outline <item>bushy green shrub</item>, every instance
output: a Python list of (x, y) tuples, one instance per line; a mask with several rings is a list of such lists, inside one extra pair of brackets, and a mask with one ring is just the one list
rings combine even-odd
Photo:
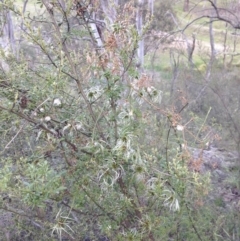
[(18, 55), (7, 55), (2, 50), (1, 57), (8, 66), (8, 70), (2, 70), (0, 83), (1, 153), (0, 171), (1, 215), (12, 213), (10, 220), (12, 229), (9, 235), (7, 228), (2, 229), (2, 236), (11, 235), (11, 240), (44, 240), (63, 239), (68, 240), (99, 239), (104, 236), (112, 240), (212, 240), (212, 221), (205, 210), (206, 217), (201, 215), (209, 188), (210, 177), (190, 168), (191, 154), (183, 147), (186, 142), (185, 131), (180, 114), (173, 108), (163, 108), (162, 101), (164, 94), (155, 86), (149, 74), (136, 70), (135, 57), (140, 37), (135, 28), (134, 7), (130, 2), (119, 9), (112, 25), (108, 17), (103, 35), (104, 46), (100, 48), (97, 44), (88, 14), (99, 7), (98, 2), (86, 8), (75, 1), (65, 2), (65, 6), (57, 3), (49, 5), (46, 1), (41, 1), (42, 6), (37, 5), (38, 14), (28, 13), (23, 14), (20, 8), (9, 1), (0, 5), (12, 13), (15, 22), (20, 19), (24, 30), (21, 37), (28, 48), (20, 49)]

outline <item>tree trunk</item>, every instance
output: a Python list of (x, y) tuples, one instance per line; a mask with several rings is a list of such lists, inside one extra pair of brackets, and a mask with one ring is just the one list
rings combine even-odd
[(101, 0), (101, 7), (103, 12), (105, 16), (108, 20), (111, 23), (109, 24), (114, 24), (115, 21), (117, 16), (116, 6), (119, 4), (117, 0), (114, 1), (114, 7), (113, 7), (111, 2), (110, 4), (108, 0)]
[(195, 48), (196, 39), (195, 34), (192, 34), (192, 44), (189, 44), (188, 47), (188, 59), (189, 63), (193, 66), (193, 55)]
[[(14, 28), (12, 19), (10, 11), (6, 11), (8, 10), (4, 11), (3, 16), (4, 19), (2, 19), (3, 24), (2, 29), (3, 29), (2, 33), (3, 32), (0, 42), (0, 44), (4, 50), (6, 50), (10, 49), (12, 53), (15, 54), (15, 46), (16, 48), (14, 33)], [(10, 48), (9, 47), (10, 45)]]
[[(136, 17), (136, 24), (139, 36), (141, 37), (143, 28), (143, 8), (144, 0), (138, 0), (138, 5)], [(138, 66), (142, 68), (144, 64), (144, 40), (142, 37), (141, 40), (139, 42), (137, 54), (138, 54)]]
[[(206, 78), (207, 80), (210, 77), (211, 73), (212, 66), (216, 56), (215, 44), (213, 30), (213, 18), (210, 18), (209, 31), (210, 44), (211, 50), (211, 55), (207, 69)], [(213, 1), (216, 6), (216, 0)]]
[(97, 47), (100, 49), (103, 47), (103, 43), (100, 32), (99, 32), (96, 22), (97, 20), (96, 19), (96, 15), (94, 12), (91, 17), (91, 18), (96, 21), (92, 21), (89, 24), (90, 28), (92, 32), (92, 36), (93, 35), (96, 42)]
[(151, 14), (152, 17), (154, 13), (154, 0), (148, 0), (148, 8)]
[(189, 0), (184, 0), (184, 5), (183, 10), (184, 12), (188, 12), (189, 10)]

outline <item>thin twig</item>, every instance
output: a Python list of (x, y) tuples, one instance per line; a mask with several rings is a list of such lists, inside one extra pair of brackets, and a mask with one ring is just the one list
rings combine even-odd
[(200, 133), (204, 126), (209, 115), (211, 111), (212, 107), (210, 107), (205, 118), (203, 123), (198, 132), (195, 138), (194, 143), (196, 143), (196, 141)]
[(15, 135), (10, 141), (9, 143), (8, 141), (8, 143), (4, 148), (2, 152), (3, 152), (8, 148), (9, 148), (10, 145), (16, 138), (24, 128), (25, 126), (26, 128), (26, 125), (22, 125), (18, 131)]

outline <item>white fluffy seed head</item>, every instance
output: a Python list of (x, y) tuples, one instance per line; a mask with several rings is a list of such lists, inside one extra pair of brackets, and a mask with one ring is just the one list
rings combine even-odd
[(60, 99), (59, 98), (55, 98), (53, 102), (53, 106), (58, 107), (62, 105), (60, 104), (62, 104)]
[(180, 125), (177, 125), (177, 130), (179, 131), (183, 131), (184, 130), (184, 126)]
[(81, 130), (82, 128), (82, 124), (79, 123), (75, 125), (75, 127), (77, 130)]
[(51, 121), (51, 117), (49, 116), (47, 116), (43, 119), (47, 122)]

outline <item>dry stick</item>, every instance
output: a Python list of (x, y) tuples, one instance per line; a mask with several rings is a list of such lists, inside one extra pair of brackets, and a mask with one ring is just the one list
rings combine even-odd
[(180, 54), (178, 54), (177, 58), (177, 62), (175, 56), (174, 57), (174, 52), (170, 50), (170, 59), (172, 70), (173, 75), (171, 81), (170, 96), (170, 100), (172, 99), (175, 87), (175, 84), (178, 78), (179, 74), (179, 58)]
[(46, 99), (36, 107), (32, 113), (31, 118), (33, 114), (34, 115), (39, 108), (45, 103), (51, 99), (49, 98)]
[(15, 135), (10, 141), (4, 148), (2, 152), (4, 152), (9, 146), (16, 138), (20, 133), (23, 129), (23, 128), (27, 126), (24, 125), (23, 124)]
[(210, 107), (205, 118), (203, 123), (198, 132), (195, 138), (194, 143), (196, 143), (196, 141), (200, 133), (204, 126), (209, 115), (211, 111), (212, 107)]
[(170, 126), (168, 130), (167, 137), (166, 145), (165, 150), (166, 148), (165, 153), (165, 155), (167, 167), (167, 171), (170, 175), (170, 171), (168, 157), (168, 151), (169, 141), (170, 133), (172, 126)]
[(2, 206), (1, 205), (0, 209), (8, 212), (13, 213), (17, 215), (26, 217), (31, 218), (33, 217), (31, 216), (30, 216), (24, 213), (20, 212), (18, 211), (20, 210), (15, 211), (17, 210), (10, 209), (7, 205), (6, 208)]

